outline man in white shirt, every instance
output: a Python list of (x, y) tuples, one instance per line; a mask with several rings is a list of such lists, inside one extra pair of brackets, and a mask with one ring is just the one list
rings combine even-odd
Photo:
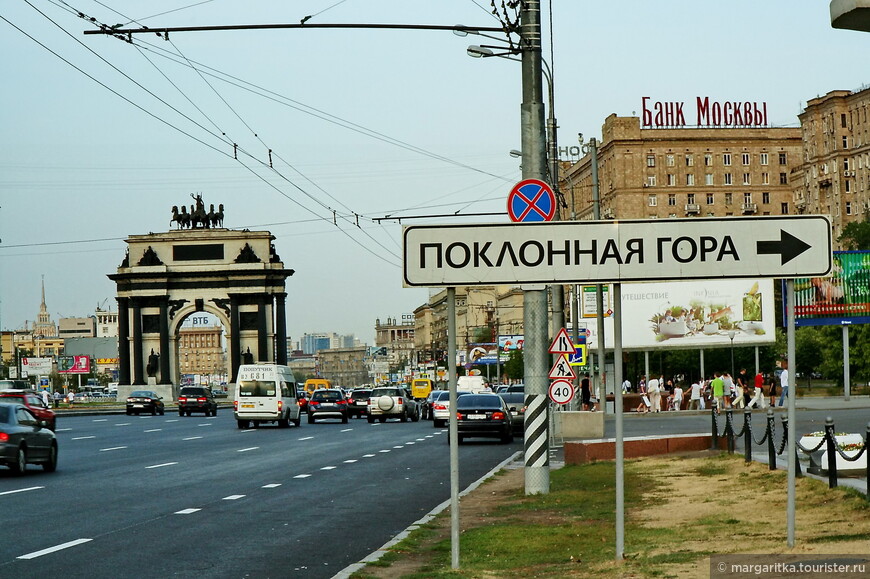
[(784, 403), (788, 396), (789, 389), (788, 372), (788, 368), (787, 363), (783, 362), (783, 369), (780, 375), (780, 382), (781, 394), (779, 402), (779, 406), (782, 407)]
[(702, 409), (700, 405), (701, 403), (701, 383), (697, 381), (691, 385), (690, 390), (690, 400), (688, 410), (697, 410)]
[(646, 388), (648, 397), (650, 401), (650, 412), (660, 412), (660, 404), (661, 398), (659, 380), (655, 378), (651, 378), (647, 384)]

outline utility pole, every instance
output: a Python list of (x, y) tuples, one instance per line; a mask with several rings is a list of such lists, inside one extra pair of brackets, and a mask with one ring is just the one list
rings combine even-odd
[[(546, 286), (524, 287), (524, 330), (527, 338), (524, 344), (524, 376), (526, 401), (524, 462), (525, 468), (525, 494), (549, 494), (549, 408), (547, 391), (548, 381), (548, 304)], [(546, 143), (542, 79), (540, 0), (528, 0), (521, 3), (520, 23), (522, 50), (522, 81), (521, 128), (523, 161), (522, 174), (524, 179), (532, 178), (546, 180)]]

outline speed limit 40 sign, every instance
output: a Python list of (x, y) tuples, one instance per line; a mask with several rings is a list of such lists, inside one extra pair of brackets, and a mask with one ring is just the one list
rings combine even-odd
[(565, 404), (571, 401), (575, 395), (575, 388), (572, 382), (565, 380), (555, 380), (550, 384), (548, 393), (551, 400), (557, 404)]

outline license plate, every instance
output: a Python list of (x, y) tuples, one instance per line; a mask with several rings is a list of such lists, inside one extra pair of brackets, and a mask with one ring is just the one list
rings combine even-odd
[(474, 415), (467, 415), (467, 418), (473, 420), (479, 420), (486, 419), (486, 415), (482, 415), (478, 414)]
[(256, 406), (253, 404), (241, 404), (242, 408), (253, 408)]
[(135, 408), (139, 408), (143, 407), (143, 404), (137, 403), (138, 404), (133, 404), (134, 409)]
[(324, 408), (334, 408), (335, 406), (335, 404), (329, 403), (323, 403), (321, 406)]

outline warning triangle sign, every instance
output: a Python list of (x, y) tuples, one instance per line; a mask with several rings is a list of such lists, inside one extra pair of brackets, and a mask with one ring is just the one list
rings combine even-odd
[(569, 361), (566, 357), (560, 356), (551, 369), (548, 376), (551, 379), (576, 379), (576, 374)]
[(573, 354), (575, 350), (573, 343), (565, 328), (561, 328), (549, 348), (548, 352), (552, 354)]

